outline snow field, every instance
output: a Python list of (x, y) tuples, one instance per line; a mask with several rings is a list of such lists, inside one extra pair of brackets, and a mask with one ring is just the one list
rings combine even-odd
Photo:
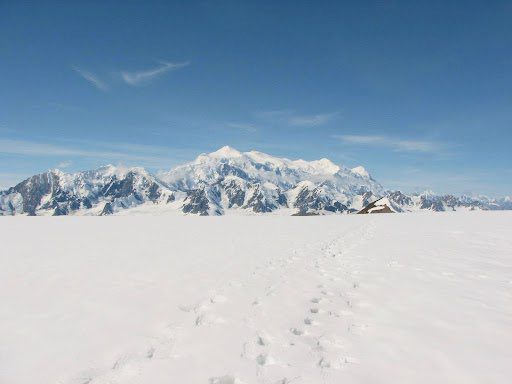
[(51, 383), (74, 384), (130, 383), (206, 383), (218, 384), (281, 383), (455, 383), (506, 383), (512, 374), (512, 277), (512, 212), (460, 212), (443, 214), (361, 215), (317, 217), (117, 217), (7, 218), (0, 220), (3, 247), (0, 256), (0, 383)]

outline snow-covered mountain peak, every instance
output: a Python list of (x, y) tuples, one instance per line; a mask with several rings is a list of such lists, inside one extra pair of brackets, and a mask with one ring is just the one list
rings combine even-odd
[(418, 196), (422, 196), (429, 197), (438, 195), (432, 190), (428, 189), (420, 193), (418, 193)]
[(65, 173), (57, 168), (52, 168), (54, 169), (50, 169), (49, 168), (48, 173), (51, 173), (58, 176), (63, 176)]
[(149, 178), (153, 177), (150, 172), (143, 167), (136, 167), (116, 166), (109, 164), (92, 171), (99, 177), (112, 177), (123, 178), (129, 173)]
[(306, 161), (301, 159), (290, 162), (298, 168), (308, 173), (319, 175), (332, 175), (340, 171), (341, 168), (328, 159), (324, 158), (318, 160), (310, 161)]
[(370, 176), (367, 170), (362, 166), (358, 166), (351, 169), (351, 172), (363, 177), (367, 178), (371, 177)]
[(208, 156), (216, 158), (234, 158), (241, 157), (242, 153), (239, 151), (229, 146), (223, 146), (223, 147), (207, 155)]
[(267, 164), (272, 165), (276, 167), (283, 167), (287, 164), (291, 162), (291, 160), (285, 158), (281, 158), (269, 155), (265, 153), (257, 151), (251, 151), (247, 152), (244, 152), (244, 156), (254, 163)]
[(340, 167), (332, 162), (332, 161), (326, 158), (320, 158), (322, 159), (312, 162), (313, 163), (324, 169), (328, 172), (337, 173), (335, 172), (339, 171)]
[(160, 178), (172, 187), (183, 189), (194, 189), (200, 182), (212, 183), (223, 179), (231, 175), (252, 183), (262, 183), (269, 182), (284, 190), (291, 188), (299, 182), (305, 180), (309, 180), (317, 184), (327, 182), (334, 183), (339, 191), (354, 189), (359, 191), (361, 187), (366, 190), (381, 191), (382, 187), (377, 183), (366, 177), (355, 174), (348, 169), (337, 165), (325, 158), (319, 160), (309, 161), (300, 159), (294, 160), (272, 156), (258, 151), (240, 152), (230, 147), (224, 147), (214, 152), (200, 155), (196, 160), (160, 174)]
[(324, 158), (318, 160), (308, 161), (300, 159), (296, 160), (291, 160), (287, 158), (276, 157), (262, 152), (256, 151), (241, 152), (229, 146), (224, 146), (216, 151), (209, 153), (200, 155), (193, 163), (200, 164), (208, 163), (210, 165), (217, 162), (233, 164), (241, 167), (254, 166), (260, 169), (263, 165), (267, 168), (271, 168), (275, 170), (287, 168), (313, 174), (321, 174), (332, 175), (341, 170), (341, 168), (328, 159)]

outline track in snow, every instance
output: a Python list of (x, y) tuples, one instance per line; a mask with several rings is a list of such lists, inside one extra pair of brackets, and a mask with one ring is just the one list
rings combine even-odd
[[(241, 384), (414, 382), (419, 383), (486, 382), (505, 383), (511, 372), (512, 355), (507, 347), (512, 341), (512, 288), (510, 213), (302, 218), (130, 218), (92, 219), (93, 227), (86, 219), (75, 218), (31, 220), (22, 217), (0, 222), (2, 231), (10, 240), (0, 258), (0, 290), (3, 304), (0, 320), (0, 382), (23, 384), (37, 381), (63, 384), (170, 383)], [(30, 237), (30, 241), (21, 241), (21, 235)]]
[[(166, 326), (153, 335), (148, 336), (148, 343), (136, 353), (128, 352), (112, 362), (110, 368), (101, 370), (85, 370), (70, 380), (70, 384), (88, 384), (145, 382), (145, 373), (149, 374), (170, 359), (176, 364), (188, 364), (187, 359), (194, 358), (208, 351), (214, 359), (217, 354), (244, 359), (243, 365), (252, 366), (253, 374), (241, 378), (227, 367), (209, 378), (209, 384), (225, 384), (250, 382), (265, 383), (311, 382), (321, 377), (326, 381), (336, 378), (332, 371), (344, 369), (347, 364), (357, 363), (357, 359), (346, 350), (343, 340), (346, 334), (355, 333), (365, 328), (365, 324), (356, 324), (353, 319), (354, 301), (358, 297), (354, 293), (359, 283), (352, 278), (344, 256), (372, 237), (375, 224), (369, 222), (326, 242), (291, 251), (288, 255), (270, 261), (255, 268), (249, 279), (243, 281), (235, 280), (223, 282), (198, 302), (185, 303), (178, 308), (186, 314), (181, 322), (168, 319)], [(180, 352), (184, 350), (188, 351), (184, 357)]]

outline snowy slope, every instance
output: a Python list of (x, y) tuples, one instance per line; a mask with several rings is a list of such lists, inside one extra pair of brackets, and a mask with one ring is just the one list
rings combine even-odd
[(371, 178), (362, 166), (352, 170), (338, 166), (327, 159), (321, 159), (316, 161), (292, 160), (274, 157), (260, 152), (252, 151), (243, 153), (226, 146), (213, 153), (200, 155), (196, 160), (178, 167), (168, 172), (158, 174), (159, 178), (167, 183), (171, 189), (191, 191), (192, 197), (185, 202), (185, 211), (208, 214), (215, 213), (220, 214), (231, 208), (246, 208), (258, 213), (269, 212), (284, 208), (293, 208), (301, 214), (310, 211), (331, 212), (348, 212), (350, 206), (354, 210), (359, 209), (362, 201), (360, 197), (365, 194), (368, 200), (383, 194), (384, 190), (381, 185)]
[(191, 217), (146, 217), (73, 218), (31, 220), (16, 217), (0, 219), (0, 232), (4, 237), (0, 259), (0, 382), (14, 384), (52, 383), (67, 384), (202, 383), (206, 384), (261, 383), (327, 384), (350, 383), (508, 383), (512, 374), (512, 269), (510, 261), (512, 212), (458, 212), (449, 214), (327, 216), (319, 218), (261, 217), (217, 217), (202, 219)]
[(382, 187), (371, 178), (362, 167), (353, 171), (336, 165), (327, 159), (308, 162), (303, 160), (292, 160), (274, 157), (260, 152), (252, 151), (243, 153), (226, 146), (213, 153), (200, 155), (195, 161), (185, 164), (165, 173), (159, 175), (161, 179), (180, 189), (185, 188), (192, 189), (200, 183), (210, 183), (229, 175), (237, 176), (251, 182), (263, 183), (267, 182), (273, 184), (282, 189), (289, 189), (301, 181), (307, 180), (316, 183), (328, 180), (335, 180), (340, 188), (350, 189), (355, 186), (362, 187), (378, 192), (382, 191)]

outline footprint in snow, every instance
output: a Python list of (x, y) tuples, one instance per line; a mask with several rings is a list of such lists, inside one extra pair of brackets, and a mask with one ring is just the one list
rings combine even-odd
[(324, 358), (323, 357), (318, 361), (317, 365), (321, 368), (323, 369), (327, 368), (331, 368), (331, 363)]
[(335, 317), (339, 318), (340, 316), (340, 314), (338, 312), (334, 311), (328, 311), (328, 315), (331, 317)]
[(309, 326), (316, 325), (317, 323), (317, 322), (310, 318), (305, 318), (304, 320), (304, 324)]
[(257, 356), (256, 359), (257, 364), (261, 366), (266, 365), (268, 360), (268, 356), (265, 354), (261, 354)]
[(272, 337), (265, 332), (260, 332), (257, 334), (256, 343), (261, 346), (266, 346), (270, 344), (273, 339), (273, 337)]
[(201, 314), (195, 318), (195, 325), (198, 326), (216, 324), (221, 324), (225, 323), (225, 320), (221, 317), (215, 317), (211, 315), (207, 314)]
[(88, 384), (92, 382), (93, 378), (94, 377), (81, 377), (83, 378), (79, 378), (76, 382), (78, 384)]
[(195, 305), (182, 305), (177, 307), (182, 311), (187, 313), (191, 312), (195, 312), (199, 306), (194, 304)]
[(231, 375), (224, 375), (226, 376), (217, 377), (213, 377), (209, 378), (209, 384), (243, 384), (243, 382)]
[(152, 359), (154, 357), (155, 353), (155, 349), (154, 347), (150, 347), (147, 351), (146, 354), (146, 358), (148, 359)]
[(291, 327), (290, 332), (293, 334), (297, 336), (300, 336), (304, 334), (304, 331), (300, 329), (296, 328), (292, 328)]

